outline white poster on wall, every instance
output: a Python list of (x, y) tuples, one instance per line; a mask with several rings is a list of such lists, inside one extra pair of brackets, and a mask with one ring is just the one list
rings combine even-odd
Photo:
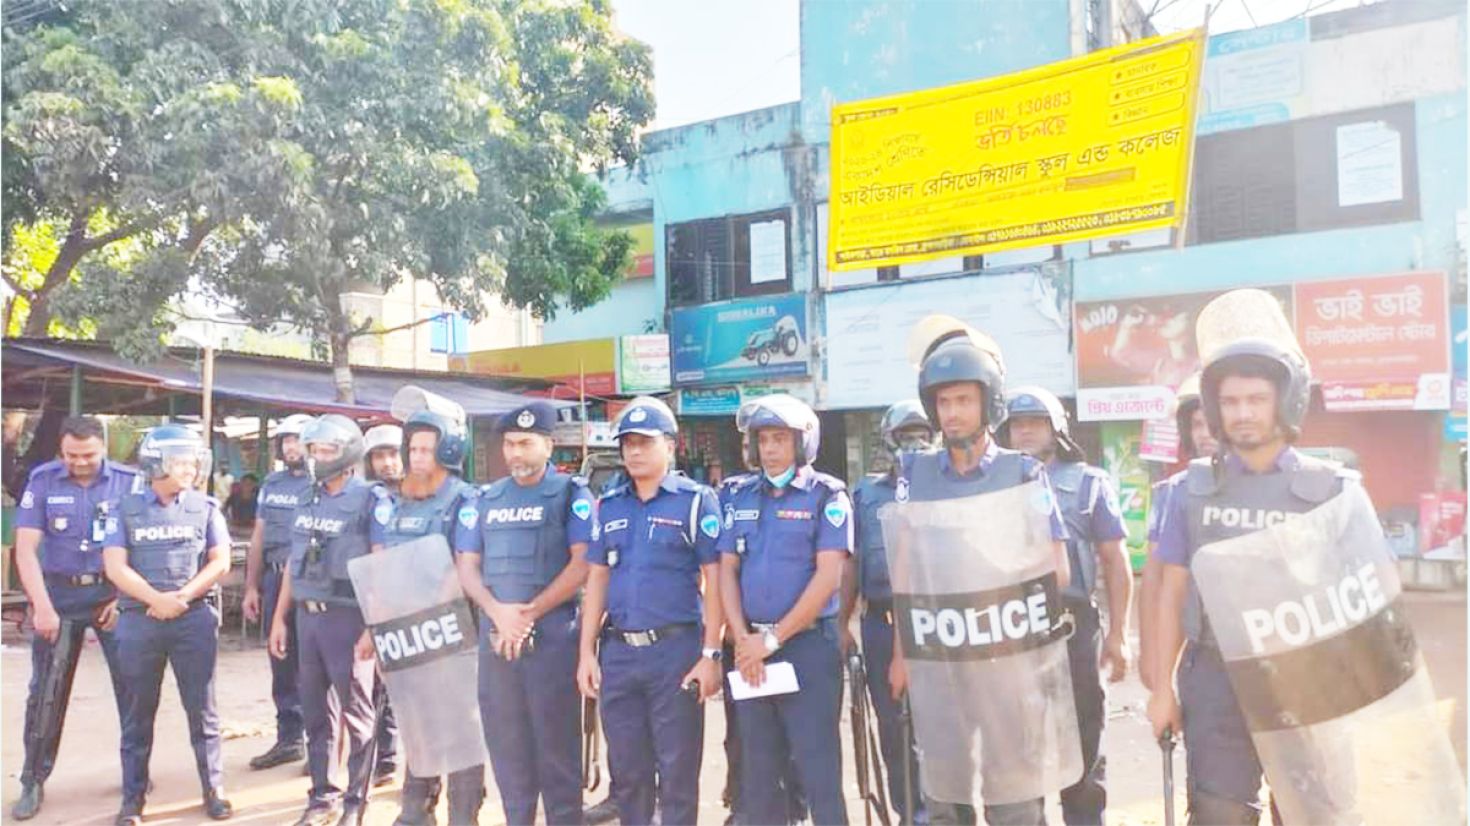
[(1336, 131), (1338, 205), (1342, 207), (1399, 201), (1403, 199), (1402, 141), (1399, 132), (1390, 124), (1376, 120), (1339, 126)]
[(756, 284), (785, 281), (787, 276), (786, 223), (780, 219), (749, 224), (750, 282)]
[(1038, 384), (1064, 397), (1074, 394), (1074, 378), (1069, 345), (1070, 305), (1058, 308), (1055, 288), (1039, 271), (1029, 270), (998, 275), (971, 276), (831, 293), (826, 296), (828, 374), (827, 409), (880, 408), (917, 395), (917, 373), (906, 357), (907, 336), (916, 322), (933, 312), (957, 316), (996, 339), (1003, 351), (1009, 385)]

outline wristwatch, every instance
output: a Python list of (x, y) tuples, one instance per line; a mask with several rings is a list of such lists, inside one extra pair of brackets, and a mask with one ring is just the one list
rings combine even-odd
[(717, 663), (721, 662), (723, 658), (723, 652), (721, 648), (716, 647), (714, 648), (702, 648), (702, 656)]
[(781, 648), (781, 643), (774, 630), (775, 629), (768, 629), (763, 632), (763, 642), (768, 653), (774, 653)]

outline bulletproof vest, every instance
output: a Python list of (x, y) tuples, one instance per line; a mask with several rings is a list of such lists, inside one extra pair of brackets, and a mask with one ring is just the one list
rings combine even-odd
[(291, 529), (297, 507), (309, 499), (313, 482), (308, 473), (293, 474), (288, 470), (281, 470), (268, 475), (260, 488), (258, 516), (264, 523), (263, 544), (265, 559), (268, 563), (277, 564), (285, 562), (290, 557), (291, 541)]
[[(1266, 474), (1250, 474), (1225, 464), (1217, 470), (1209, 458), (1196, 459), (1190, 463), (1183, 489), (1187, 497), (1189, 546), (1196, 550), (1208, 544), (1256, 532), (1283, 521), (1287, 515), (1306, 513), (1342, 491), (1343, 471), (1336, 465), (1302, 456), (1297, 469)], [(1185, 632), (1192, 641), (1214, 645), (1197, 584), (1191, 576), (1183, 617)]]
[(879, 508), (895, 500), (895, 485), (889, 476), (885, 475), (865, 477), (853, 491), (858, 531), (857, 563), (859, 568), (859, 585), (862, 596), (869, 599), (890, 599), (892, 594), (882, 526), (878, 516)]
[(370, 552), (369, 520), (372, 509), (388, 501), (388, 492), (379, 485), (372, 485), (352, 477), (338, 496), (329, 496), (319, 489), (312, 491), (296, 513), (293, 521), (290, 566), (293, 599), (319, 601), (345, 605), (356, 605), (356, 597), (348, 573), (348, 561)]
[(566, 526), (571, 498), (577, 481), (569, 475), (548, 471), (539, 484), (529, 487), (521, 486), (508, 476), (482, 488), (479, 503), (479, 529), (482, 533), (482, 578), (498, 601), (527, 602), (553, 580), (570, 560)]
[(384, 530), (385, 544), (390, 547), (428, 535), (439, 534), (450, 540), (461, 500), (471, 491), (471, 486), (454, 476), (449, 476), (432, 496), (422, 499), (411, 499), (399, 494), (392, 499), (392, 515)]
[[(176, 505), (166, 508), (155, 501), (152, 492), (130, 494), (121, 501), (120, 510), (129, 566), (156, 590), (162, 592), (176, 591), (188, 583), (199, 571), (203, 563), (210, 510), (210, 499), (200, 491), (188, 490), (179, 493)], [(124, 593), (120, 593), (120, 607), (133, 609), (144, 608), (143, 604)]]
[(1082, 488), (1088, 466), (1079, 462), (1059, 463), (1048, 469), (1049, 479), (1057, 496), (1062, 516), (1070, 537), (1066, 543), (1071, 575), (1069, 585), (1063, 592), (1066, 597), (1089, 599), (1097, 583), (1097, 556), (1091, 534), (1088, 503), (1081, 500)]
[(984, 472), (961, 479), (950, 478), (943, 473), (940, 461), (942, 451), (936, 450), (913, 455), (908, 465), (907, 498), (914, 501), (929, 501), (958, 498), (999, 491), (1024, 484), (1026, 455), (1018, 451), (1000, 450)]

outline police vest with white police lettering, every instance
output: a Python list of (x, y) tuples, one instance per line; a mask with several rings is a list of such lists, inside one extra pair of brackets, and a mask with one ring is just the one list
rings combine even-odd
[(478, 510), (479, 526), (482, 536), (482, 578), (497, 600), (505, 602), (527, 602), (548, 585), (570, 561), (567, 527), (572, 499), (577, 489), (587, 487), (580, 478), (548, 469), (539, 483), (529, 487), (518, 485), (510, 476), (481, 487)]
[[(443, 536), (448, 540), (452, 539), (451, 533), (462, 501), (472, 495), (473, 487), (456, 476), (450, 475), (431, 496), (421, 499), (409, 498), (400, 493), (385, 502), (381, 501), (375, 506), (375, 516), (384, 527), (384, 543), (390, 547), (435, 534)], [(380, 508), (390, 512), (385, 521), (378, 512)]]
[[(128, 565), (160, 593), (179, 590), (198, 573), (203, 564), (208, 526), (212, 511), (218, 507), (216, 501), (197, 490), (180, 491), (175, 502), (168, 506), (160, 504), (152, 490), (125, 496), (120, 503), (121, 530), (126, 544)], [(118, 605), (123, 609), (143, 609), (144, 604), (121, 592)]]
[[(1187, 495), (1189, 546), (1196, 551), (1205, 545), (1257, 532), (1312, 510), (1340, 493), (1346, 480), (1357, 478), (1357, 474), (1338, 465), (1298, 454), (1299, 463), (1296, 468), (1268, 474), (1251, 474), (1229, 463), (1217, 468), (1210, 456), (1194, 460), (1189, 464), (1185, 481), (1172, 495)], [(1189, 640), (1215, 645), (1196, 583), (1191, 576), (1183, 617), (1184, 628)]]
[(350, 479), (335, 497), (317, 487), (296, 512), (292, 526), (292, 545), (289, 566), (293, 599), (317, 601), (349, 606), (358, 604), (348, 572), (348, 561), (370, 552), (370, 521), (375, 508), (390, 500), (388, 491), (380, 485), (367, 483), (354, 477)]
[(297, 508), (309, 499), (313, 483), (310, 475), (305, 472), (294, 473), (289, 470), (279, 470), (268, 475), (262, 484), (258, 496), (258, 516), (263, 522), (263, 547), (265, 562), (272, 564), (280, 564), (289, 560), (291, 545), (291, 529)]

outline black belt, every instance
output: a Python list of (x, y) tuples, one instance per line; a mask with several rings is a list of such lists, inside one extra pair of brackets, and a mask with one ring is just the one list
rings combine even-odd
[(45, 574), (44, 578), (48, 583), (64, 585), (75, 587), (89, 587), (106, 583), (106, 578), (102, 573), (90, 574), (69, 575), (59, 574)]
[[(778, 623), (776, 622), (769, 623), (753, 622), (748, 622), (748, 627), (751, 632), (763, 634), (768, 631), (775, 633)], [(815, 622), (793, 633), (788, 637), (787, 642), (803, 634), (816, 629), (820, 623), (831, 621), (836, 622), (830, 618), (820, 618)]]
[(632, 631), (617, 629), (610, 626), (604, 629), (604, 635), (621, 641), (629, 646), (638, 647), (646, 647), (651, 646), (663, 640), (670, 639), (698, 629), (698, 623), (675, 623), (652, 629)]
[(308, 614), (317, 614), (326, 612), (332, 607), (332, 603), (314, 600), (301, 600), (299, 604)]

